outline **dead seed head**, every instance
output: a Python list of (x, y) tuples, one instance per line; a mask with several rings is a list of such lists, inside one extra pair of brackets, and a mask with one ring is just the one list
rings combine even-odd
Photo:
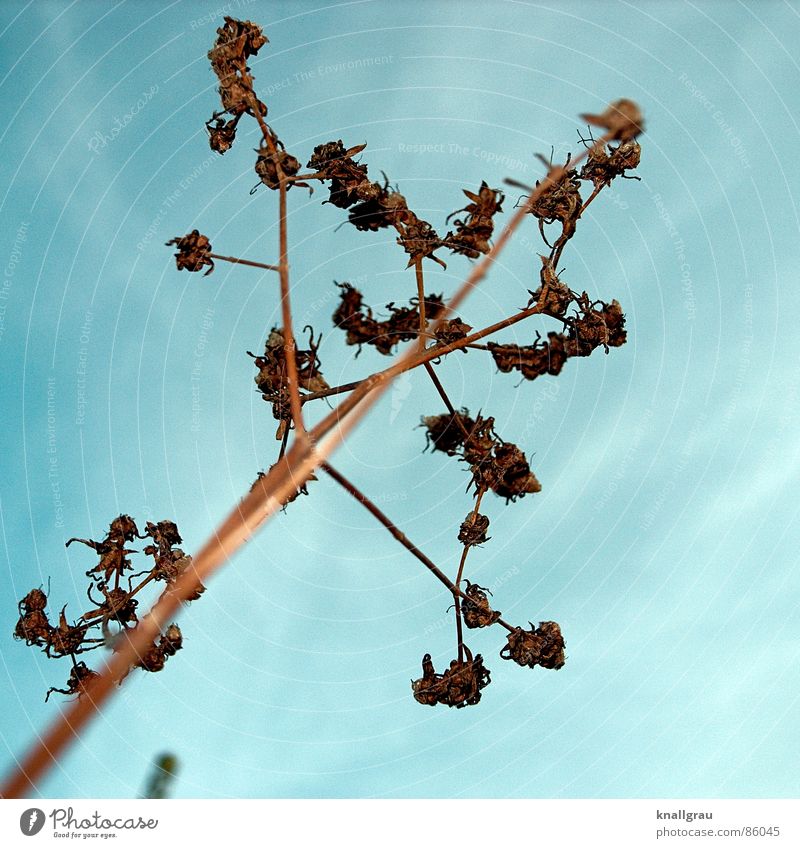
[(565, 663), (564, 649), (565, 645), (559, 625), (554, 621), (540, 622), (539, 628), (535, 628), (531, 622), (531, 630), (524, 630), (518, 627), (507, 636), (507, 644), (500, 652), (501, 658), (513, 661), (520, 665), (532, 668), (537, 665), (550, 669), (560, 669)]
[(175, 245), (179, 251), (175, 254), (177, 269), (194, 272), (201, 271), (205, 266), (209, 266), (204, 275), (210, 274), (214, 269), (214, 263), (210, 256), (212, 247), (208, 238), (195, 229), (190, 233), (182, 237), (176, 237), (166, 243), (166, 246)]
[(412, 682), (412, 690), (415, 700), (421, 704), (433, 706), (437, 704), (445, 704), (450, 707), (462, 708), (469, 705), (475, 705), (480, 701), (482, 689), (490, 683), (490, 671), (483, 666), (483, 657), (479, 654), (474, 657), (465, 645), (466, 661), (452, 660), (448, 669), (443, 674), (435, 673), (430, 654), (424, 655), (422, 663), (423, 677)]

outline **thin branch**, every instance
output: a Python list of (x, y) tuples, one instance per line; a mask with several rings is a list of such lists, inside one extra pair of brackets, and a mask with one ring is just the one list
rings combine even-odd
[[(325, 461), (319, 466), (346, 491), (363, 506), (389, 531), (392, 536), (421, 562), (446, 586), (456, 599), (463, 598), (468, 600), (464, 592), (455, 584), (418, 548), (407, 537), (376, 505), (351, 482)], [(497, 619), (498, 623), (510, 632), (513, 632), (514, 628), (502, 619)]]
[(425, 350), (426, 341), (425, 337), (427, 324), (426, 319), (424, 278), (422, 266), (422, 259), (420, 256), (414, 263), (417, 286), (419, 315), (419, 330), (418, 343), (420, 351)]
[(210, 253), (209, 256), (214, 259), (230, 262), (273, 271), (279, 271), (280, 267), (276, 265), (272, 265), (234, 257), (220, 255), (214, 253)]
[[(463, 659), (463, 640), (462, 619), (460, 598), (459, 594), (454, 592), (454, 604), (456, 620), (458, 659), (460, 663)], [(465, 543), (462, 553), (455, 583), (456, 587), (460, 590), (464, 567), (471, 545)], [(486, 490), (482, 487), (477, 493), (475, 506), (470, 516), (474, 524), (481, 502)]]

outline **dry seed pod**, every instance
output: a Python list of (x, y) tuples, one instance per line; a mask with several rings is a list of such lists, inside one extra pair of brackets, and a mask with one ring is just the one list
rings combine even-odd
[(555, 621), (540, 622), (539, 628), (535, 628), (530, 621), (531, 629), (527, 630), (517, 627), (507, 638), (507, 644), (500, 652), (501, 658), (513, 661), (520, 665), (532, 668), (538, 665), (550, 669), (560, 669), (565, 664), (565, 657), (564, 653), (565, 643), (559, 626)]
[[(279, 190), (281, 181), (279, 170), (287, 177), (294, 177), (300, 170), (300, 161), (286, 152), (282, 144), (277, 138), (273, 137), (275, 150), (273, 150), (262, 140), (261, 146), (256, 151), (258, 155), (255, 165), (255, 170), (263, 184), (273, 190)], [(287, 191), (294, 185), (309, 187), (304, 183), (288, 182)]]
[(467, 410), (463, 409), (454, 415), (449, 413), (433, 416), (422, 417), (422, 424), (426, 429), (427, 448), (433, 445), (433, 450), (441, 451), (451, 456), (456, 455), (459, 448), (464, 447), (465, 433), (471, 433), (475, 426), (475, 422), (470, 418)]
[(493, 232), (494, 226), (493, 216), (502, 210), (504, 195), (500, 190), (490, 188), (483, 180), (477, 194), (464, 189), (464, 193), (472, 202), (463, 209), (453, 213), (447, 218), (447, 222), (460, 212), (467, 212), (469, 217), (466, 221), (455, 219), (456, 231), (448, 233), (444, 240), (444, 245), (453, 252), (462, 254), (472, 259), (489, 252), (490, 248), (489, 240)]
[(208, 238), (195, 230), (182, 237), (176, 237), (167, 242), (166, 246), (175, 245), (179, 251), (175, 254), (177, 269), (195, 272), (201, 271), (205, 266), (209, 266), (204, 276), (210, 274), (214, 269), (214, 263), (210, 256), (212, 247)]
[(458, 708), (476, 704), (480, 701), (482, 689), (490, 683), (490, 671), (483, 666), (483, 657), (479, 654), (474, 657), (465, 645), (466, 661), (452, 660), (448, 669), (443, 674), (435, 673), (430, 654), (425, 654), (422, 661), (423, 677), (412, 682), (412, 690), (415, 700), (425, 705), (434, 706), (439, 703)]
[(603, 114), (582, 114), (581, 118), (592, 125), (600, 127), (612, 133), (613, 138), (624, 142), (632, 139), (644, 131), (644, 124), (641, 112), (637, 104), (629, 99), (620, 99), (609, 105)]
[(465, 625), (471, 629), (487, 627), (495, 623), (501, 616), (501, 612), (491, 609), (487, 595), (488, 590), (466, 580), (467, 588), (465, 592), (466, 598), (461, 600), (461, 611)]
[(18, 603), (19, 618), (14, 631), (14, 638), (25, 641), (27, 645), (32, 646), (45, 647), (51, 640), (52, 627), (49, 622), (45, 609), (47, 604), (47, 597), (41, 589), (33, 589)]
[(555, 317), (562, 317), (566, 313), (569, 306), (575, 299), (574, 293), (561, 281), (552, 264), (552, 260), (548, 257), (541, 255), (542, 267), (540, 274), (541, 286), (533, 292), (529, 291), (531, 297), (527, 305), (529, 307), (534, 304), (538, 304), (544, 290), (545, 296), (542, 312)]
[(580, 178), (591, 181), (596, 189), (610, 185), (613, 180), (620, 176), (624, 178), (639, 179), (638, 177), (628, 177), (625, 172), (636, 168), (640, 164), (641, 150), (640, 145), (631, 139), (620, 143), (615, 149), (609, 145), (607, 149), (600, 147), (590, 150), (588, 157), (580, 172)]
[(224, 111), (236, 116), (246, 112), (252, 115), (256, 105), (262, 117), (267, 114), (266, 106), (256, 98), (252, 88), (252, 80), (247, 63), (248, 58), (257, 54), (260, 48), (268, 42), (260, 27), (249, 21), (242, 21), (226, 16), (222, 27), (217, 29), (217, 40), (208, 55), (211, 66), (219, 81), (218, 89)]
[(150, 672), (157, 672), (163, 669), (169, 657), (173, 655), (182, 648), (182, 635), (179, 627), (175, 624), (171, 624), (159, 639), (158, 643), (153, 643), (149, 649), (140, 657), (135, 666)]
[(85, 693), (88, 685), (92, 679), (98, 676), (98, 673), (87, 667), (84, 662), (77, 662), (74, 665), (67, 682), (67, 688), (63, 689), (55, 687), (51, 687), (46, 694), (45, 701), (48, 701), (50, 696), (54, 692), (58, 692), (65, 695), (76, 695), (80, 697)]
[[(440, 327), (435, 332), (435, 337), (439, 346), (445, 346), (451, 344), (464, 338), (474, 329), (457, 317), (452, 319), (444, 321)], [(466, 348), (462, 348), (462, 353), (467, 353)]]
[(479, 513), (470, 512), (461, 525), (458, 536), (458, 540), (466, 546), (482, 545), (490, 539), (486, 534), (490, 524), (489, 518)]
[(209, 134), (209, 145), (211, 149), (222, 155), (230, 149), (236, 137), (236, 128), (240, 115), (238, 115), (226, 122), (224, 118), (220, 117), (220, 113), (214, 113), (209, 121), (206, 122), (206, 128)]

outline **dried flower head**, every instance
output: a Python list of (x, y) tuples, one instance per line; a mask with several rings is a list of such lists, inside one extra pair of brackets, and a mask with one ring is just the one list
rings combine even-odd
[(231, 119), (227, 121), (218, 113), (214, 113), (209, 121), (206, 122), (206, 128), (209, 134), (209, 144), (211, 149), (222, 155), (230, 149), (236, 137), (236, 127), (241, 114), (235, 116)]
[(487, 595), (490, 591), (467, 580), (466, 599), (461, 600), (461, 612), (466, 626), (473, 629), (487, 627), (495, 623), (501, 616), (500, 612), (491, 609)]
[(603, 114), (582, 114), (581, 118), (592, 125), (600, 127), (612, 133), (615, 140), (626, 141), (633, 139), (644, 131), (644, 124), (641, 112), (637, 104), (629, 99), (620, 99), (609, 105)]
[(446, 268), (445, 263), (434, 255), (434, 251), (442, 246), (442, 241), (432, 226), (427, 222), (418, 218), (409, 211), (404, 220), (397, 221), (393, 220), (396, 224), (400, 233), (396, 243), (401, 245), (409, 256), (408, 267), (425, 258), (429, 258)]
[(576, 297), (566, 284), (562, 283), (553, 266), (552, 260), (548, 257), (541, 255), (542, 267), (540, 273), (540, 287), (535, 290), (529, 292), (531, 296), (528, 307), (540, 301), (544, 292), (544, 301), (542, 305), (542, 312), (553, 317), (562, 317), (567, 311), (569, 306)]
[[(445, 346), (451, 344), (464, 338), (472, 331), (473, 327), (463, 322), (459, 317), (444, 321), (434, 333), (438, 346)], [(466, 348), (462, 348), (462, 353), (467, 353)]]
[[(281, 173), (287, 177), (293, 177), (300, 171), (301, 163), (297, 158), (287, 153), (281, 141), (273, 136), (273, 146), (268, 145), (264, 140), (257, 151), (258, 156), (255, 165), (255, 170), (263, 184), (273, 190), (279, 190), (281, 179)], [(304, 183), (287, 182), (287, 191), (294, 185), (300, 185), (304, 187), (309, 187)]]
[(84, 623), (80, 624), (69, 624), (65, 614), (66, 604), (60, 613), (58, 626), (52, 629), (45, 651), (48, 657), (57, 657), (73, 655), (92, 648), (82, 645), (87, 633), (88, 625)]
[(463, 209), (457, 211), (448, 216), (447, 221), (461, 212), (466, 212), (469, 217), (465, 220), (455, 219), (456, 232), (448, 232), (443, 244), (453, 252), (462, 254), (472, 259), (489, 252), (490, 248), (489, 242), (494, 228), (493, 216), (502, 211), (503, 193), (499, 190), (490, 188), (483, 180), (477, 193), (464, 189), (464, 193), (472, 202)]
[(219, 91), (224, 111), (236, 115), (246, 112), (252, 115), (256, 107), (262, 116), (266, 115), (266, 106), (258, 101), (253, 91), (250, 70), (246, 63), (250, 56), (256, 55), (261, 47), (268, 42), (260, 27), (249, 21), (242, 21), (226, 16), (222, 27), (217, 29), (217, 39), (208, 56), (211, 66), (219, 81)]
[(87, 667), (85, 663), (81, 661), (74, 664), (67, 682), (67, 688), (63, 689), (55, 687), (51, 687), (46, 694), (45, 701), (48, 701), (50, 696), (54, 692), (58, 692), (65, 695), (76, 695), (80, 697), (85, 694), (88, 686), (91, 680), (99, 675), (98, 673)]
[(182, 634), (178, 625), (172, 623), (160, 637), (158, 642), (153, 644), (139, 659), (134, 666), (150, 672), (157, 672), (163, 669), (169, 657), (173, 655), (183, 647)]
[(537, 339), (532, 345), (526, 346), (507, 344), (488, 343), (487, 346), (499, 370), (505, 373), (518, 370), (526, 380), (532, 380), (544, 374), (556, 375), (560, 373), (568, 357), (566, 349), (567, 337), (563, 334), (550, 331), (547, 341), (541, 341), (537, 332)]
[(489, 518), (482, 514), (473, 512), (469, 513), (463, 523), (461, 524), (458, 536), (458, 540), (466, 546), (471, 546), (485, 544), (489, 539), (486, 534), (490, 524)]
[(450, 456), (455, 456), (463, 446), (466, 435), (472, 432), (475, 427), (475, 423), (469, 416), (468, 410), (464, 409), (454, 415), (449, 413), (433, 416), (422, 417), (422, 425), (426, 430), (426, 449), (432, 445), (434, 451), (441, 451)]
[(481, 696), (481, 690), (490, 683), (490, 671), (483, 666), (483, 657), (479, 654), (474, 657), (465, 645), (466, 661), (452, 660), (448, 669), (443, 674), (435, 673), (430, 654), (425, 654), (422, 661), (423, 677), (412, 682), (412, 690), (415, 700), (422, 704), (433, 706), (440, 703), (452, 707), (461, 708), (479, 703)]
[[(580, 179), (592, 181), (596, 190), (611, 184), (614, 179), (618, 177), (629, 178), (625, 171), (635, 169), (640, 164), (641, 148), (639, 144), (631, 139), (620, 143), (615, 149), (610, 146), (594, 148), (590, 151), (586, 162), (580, 172)], [(634, 180), (639, 177), (629, 177)]]
[(566, 348), (569, 356), (589, 356), (593, 350), (602, 345), (608, 353), (608, 347), (618, 347), (625, 343), (627, 336), (625, 329), (625, 317), (618, 302), (614, 299), (611, 304), (599, 303), (601, 308), (597, 309), (596, 304), (589, 301), (585, 292), (578, 300), (581, 315), (570, 320), (571, 328)]
[(33, 589), (19, 602), (18, 607), (20, 616), (14, 631), (14, 638), (25, 641), (27, 645), (43, 647), (50, 643), (52, 629), (45, 611), (47, 603), (47, 597), (41, 589)]
[(539, 628), (535, 628), (530, 621), (531, 629), (527, 630), (517, 627), (507, 638), (507, 644), (500, 652), (501, 658), (514, 661), (520, 665), (532, 668), (538, 665), (550, 669), (560, 669), (565, 664), (565, 657), (564, 653), (565, 643), (559, 626), (555, 621), (540, 622)]
[(167, 242), (166, 246), (175, 245), (179, 251), (175, 254), (177, 269), (180, 270), (184, 269), (193, 272), (201, 271), (206, 266), (210, 266), (203, 276), (210, 274), (214, 269), (214, 263), (211, 257), (212, 246), (208, 238), (195, 229), (190, 233), (181, 237), (176, 237)]
[[(334, 324), (347, 332), (346, 341), (348, 345), (372, 345), (383, 355), (390, 355), (399, 343), (417, 338), (419, 334), (420, 320), (419, 303), (418, 298), (412, 298), (409, 306), (397, 307), (393, 302), (385, 305), (391, 316), (387, 320), (380, 321), (375, 319), (371, 309), (363, 304), (363, 294), (348, 283), (337, 284), (341, 290), (340, 303), (333, 315)], [(444, 309), (443, 295), (427, 294), (425, 298), (425, 311), (427, 320), (434, 320)]]

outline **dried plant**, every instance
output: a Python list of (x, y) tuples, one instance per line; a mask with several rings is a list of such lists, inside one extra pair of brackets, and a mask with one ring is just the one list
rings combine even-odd
[[(14, 633), (15, 638), (42, 649), (49, 658), (69, 657), (72, 664), (66, 688), (50, 687), (45, 700), (54, 692), (81, 697), (85, 693), (88, 682), (98, 674), (76, 659), (78, 655), (103, 647), (118, 651), (123, 640), (128, 640), (139, 624), (136, 610), (139, 602), (136, 597), (143, 588), (154, 581), (166, 583), (165, 592), (171, 591), (181, 574), (191, 568), (192, 558), (175, 546), (183, 542), (176, 526), (172, 521), (148, 522), (142, 535), (131, 516), (121, 515), (112, 521), (105, 538), (100, 541), (72, 538), (65, 545), (78, 542), (92, 549), (100, 561), (85, 573), (88, 579), (87, 596), (93, 606), (70, 625), (66, 615), (66, 605), (61, 609), (57, 626), (51, 624), (46, 611), (49, 598), (41, 588), (32, 589), (18, 604), (19, 617)], [(130, 666), (153, 672), (162, 670), (168, 657), (174, 655), (182, 646), (182, 634), (177, 624), (170, 624), (158, 639), (139, 652)], [(134, 569), (129, 555), (138, 552), (126, 546), (137, 538), (152, 540), (141, 552), (155, 562), (150, 568), (132, 575), (125, 573)], [(203, 591), (201, 584), (187, 601), (197, 599)]]
[[(367, 145), (333, 140), (315, 146), (304, 172), (266, 121), (268, 106), (258, 99), (247, 61), (269, 42), (256, 24), (227, 17), (208, 56), (219, 83), (221, 106), (206, 123), (210, 147), (222, 155), (231, 147), (243, 116), (256, 120), (262, 137), (254, 164), (260, 183), (278, 194), (278, 259), (274, 265), (213, 253), (209, 238), (196, 229), (173, 240), (178, 271), (212, 273), (215, 259), (275, 271), (279, 279), (281, 326), (265, 329), (264, 355), (251, 354), (258, 372), (254, 380), (277, 420), (280, 445), (275, 463), (257, 476), (250, 490), (193, 559), (176, 546), (182, 541), (173, 522), (148, 523), (143, 536), (129, 516), (116, 517), (103, 541), (76, 540), (93, 549), (101, 561), (87, 572), (92, 609), (70, 624), (63, 608), (57, 627), (50, 624), (46, 612), (48, 597), (35, 588), (21, 601), (15, 636), (55, 657), (71, 657), (72, 669), (65, 689), (51, 690), (79, 696), (74, 706), (33, 751), (6, 792), (26, 786), (84, 722), (132, 667), (158, 672), (184, 643), (177, 625), (162, 627), (186, 601), (199, 597), (202, 582), (247, 541), (258, 526), (301, 494), (320, 468), (371, 513), (452, 595), (457, 652), (446, 671), (436, 673), (430, 652), (422, 658), (422, 677), (411, 682), (411, 694), (420, 704), (461, 708), (478, 704), (492, 679), (481, 654), (473, 654), (463, 639), (463, 626), (472, 629), (504, 628), (508, 637), (499, 655), (522, 666), (560, 669), (565, 663), (565, 645), (559, 625), (548, 620), (529, 630), (508, 623), (490, 602), (491, 592), (464, 577), (469, 552), (490, 542), (489, 493), (506, 506), (542, 490), (522, 448), (500, 438), (492, 416), (456, 409), (436, 372), (439, 361), (455, 351), (470, 355), (476, 368), (491, 360), (500, 372), (519, 371), (526, 380), (559, 374), (567, 360), (621, 345), (626, 341), (625, 317), (616, 299), (609, 304), (574, 292), (558, 273), (560, 258), (588, 205), (614, 180), (639, 166), (642, 118), (636, 103), (620, 99), (600, 115), (584, 115), (587, 122), (606, 131), (599, 139), (579, 137), (584, 149), (560, 166), (544, 159), (548, 171), (518, 202), (512, 216), (492, 243), (505, 194), (483, 180), (477, 191), (463, 190), (470, 203), (449, 215), (454, 227), (443, 237), (410, 209), (404, 195), (384, 177), (373, 181), (360, 157)], [(326, 460), (399, 374), (423, 367), (438, 392), (445, 409), (420, 416), (430, 452), (465, 464), (471, 500), (468, 515), (452, 532), (461, 550), (457, 573), (452, 580), (367, 497)], [(287, 195), (293, 186), (307, 186), (316, 181), (327, 187), (326, 203), (347, 212), (346, 221), (365, 233), (392, 228), (413, 272), (417, 292), (401, 292), (379, 318), (350, 283), (337, 283), (340, 301), (332, 317), (348, 345), (370, 346), (387, 356), (405, 341), (414, 343), (388, 367), (331, 388), (325, 380), (319, 354), (320, 335), (310, 328), (306, 349), (297, 348), (292, 317), (288, 260)], [(530, 273), (536, 278), (528, 306), (487, 327), (473, 314), (468, 324), (455, 314), (472, 288), (482, 280), (512, 235), (532, 215), (545, 251)], [(445, 265), (438, 253), (445, 250), (477, 262), (451, 298), (425, 292), (424, 259)], [(543, 340), (538, 331), (529, 346), (482, 340), (534, 315), (548, 316), (561, 325)], [(309, 431), (302, 412), (307, 403), (344, 394), (348, 396)], [(147, 616), (137, 619), (137, 594), (147, 584), (160, 581), (167, 585)], [(76, 656), (105, 645), (114, 651), (106, 669), (97, 675)], [(142, 553), (154, 561), (151, 568), (132, 575), (130, 544), (137, 538), (151, 540)], [(581, 192), (584, 181), (594, 186), (586, 200)]]

